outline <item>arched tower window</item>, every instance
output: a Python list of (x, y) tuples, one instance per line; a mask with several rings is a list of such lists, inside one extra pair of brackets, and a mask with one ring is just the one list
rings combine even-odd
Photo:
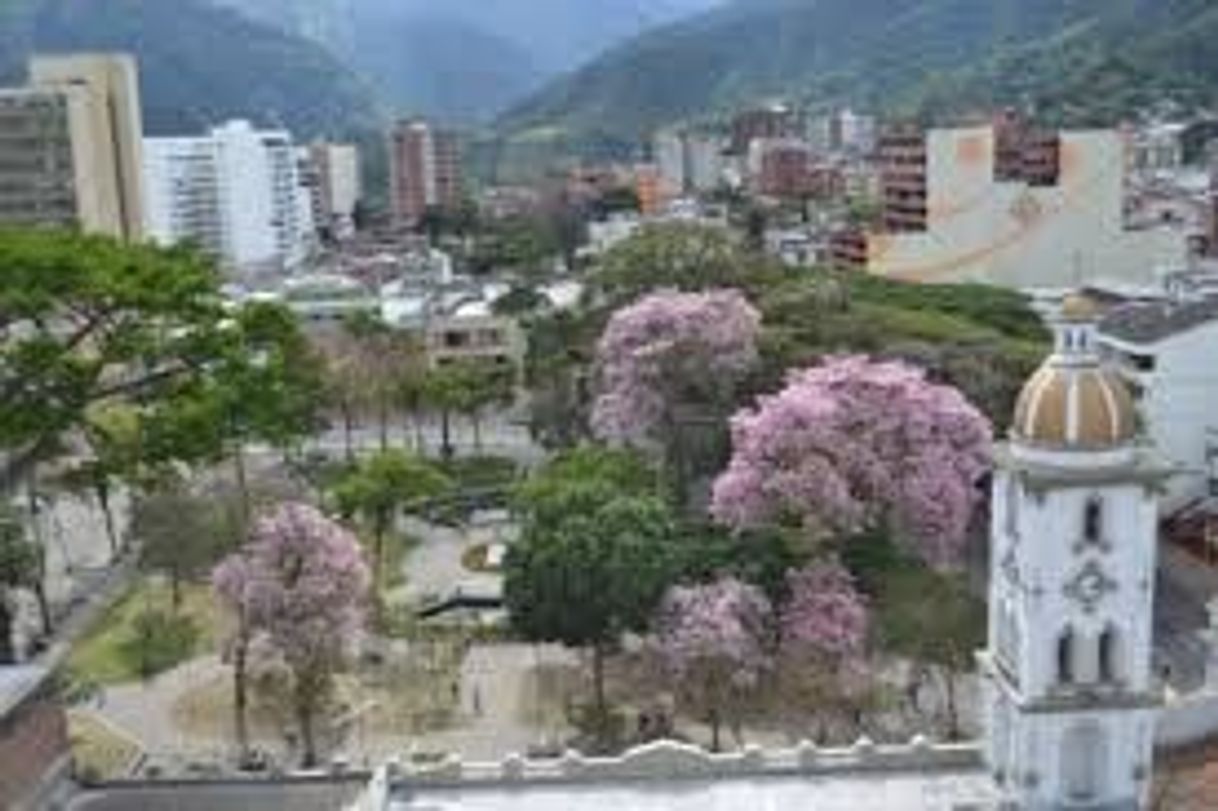
[(1057, 674), (1059, 683), (1065, 685), (1073, 684), (1075, 680), (1075, 648), (1076, 644), (1075, 635), (1071, 628), (1065, 628), (1058, 638), (1056, 655), (1057, 663)]
[(1120, 663), (1120, 641), (1118, 629), (1110, 625), (1100, 634), (1098, 646), (1098, 668), (1100, 681), (1107, 683), (1118, 681), (1122, 678)]
[(1101, 543), (1104, 529), (1103, 524), (1103, 501), (1096, 495), (1087, 500), (1084, 510), (1083, 530), (1084, 542), (1091, 544)]

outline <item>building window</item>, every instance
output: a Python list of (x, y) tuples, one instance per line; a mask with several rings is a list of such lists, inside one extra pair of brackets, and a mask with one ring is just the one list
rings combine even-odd
[(1073, 684), (1075, 679), (1074, 665), (1075, 643), (1075, 635), (1071, 628), (1066, 628), (1059, 637), (1057, 644), (1057, 670), (1058, 682), (1063, 685)]
[(1111, 683), (1120, 680), (1120, 660), (1119, 633), (1115, 627), (1109, 626), (1100, 634), (1098, 649), (1098, 665), (1100, 682)]
[(1093, 497), (1087, 500), (1084, 511), (1084, 524), (1083, 529), (1084, 541), (1089, 544), (1097, 544), (1101, 543), (1103, 531), (1103, 501), (1098, 497)]
[(1140, 372), (1153, 372), (1156, 367), (1156, 359), (1153, 355), (1130, 354), (1130, 361), (1134, 368)]

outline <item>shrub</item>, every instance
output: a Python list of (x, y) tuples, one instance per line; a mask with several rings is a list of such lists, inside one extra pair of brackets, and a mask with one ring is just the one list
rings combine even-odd
[(171, 669), (192, 656), (199, 638), (199, 630), (191, 618), (153, 609), (149, 609), (136, 616), (132, 623), (130, 633), (120, 646), (120, 655), (132, 670), (147, 679)]

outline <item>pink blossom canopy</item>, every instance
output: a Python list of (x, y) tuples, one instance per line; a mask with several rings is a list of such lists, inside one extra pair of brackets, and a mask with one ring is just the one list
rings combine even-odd
[(213, 586), (218, 595), (238, 611), (253, 632), (264, 634), (289, 664), (309, 664), (337, 659), (363, 625), (363, 608), (371, 579), (358, 542), (351, 534), (312, 507), (304, 504), (286, 504), (258, 520), (245, 547), (222, 561), (213, 572)]
[(716, 290), (698, 293), (660, 291), (614, 313), (599, 343), (597, 354), (600, 373), (600, 393), (595, 403), (592, 418), (593, 431), (603, 439), (636, 444), (655, 437), (674, 401), (693, 392), (706, 393), (730, 389), (757, 361), (756, 343), (760, 331), (761, 315), (738, 290)]
[(816, 539), (832, 533), (853, 533), (888, 519), (930, 564), (950, 565), (959, 559), (968, 523), (978, 498), (977, 483), (987, 470), (992, 433), (987, 419), (954, 388), (929, 383), (920, 370), (900, 362), (875, 362), (860, 356), (832, 358), (822, 365), (789, 373), (787, 387), (776, 395), (761, 397), (756, 408), (743, 410), (732, 419), (733, 456), (728, 467), (715, 483), (711, 511), (717, 520), (738, 530), (794, 518)]
[(864, 598), (856, 591), (852, 576), (836, 559), (813, 563), (800, 570), (788, 572), (787, 581), (790, 594), (780, 615), (780, 632), (783, 646), (790, 650), (804, 651), (837, 659), (856, 659), (862, 655), (868, 631), (868, 613)]
[(764, 644), (772, 607), (760, 589), (733, 578), (725, 578), (711, 584), (688, 587), (673, 587), (666, 596), (659, 611), (656, 629), (659, 648), (666, 665), (679, 680), (696, 670), (709, 667), (726, 670), (738, 687), (750, 687), (771, 663)]

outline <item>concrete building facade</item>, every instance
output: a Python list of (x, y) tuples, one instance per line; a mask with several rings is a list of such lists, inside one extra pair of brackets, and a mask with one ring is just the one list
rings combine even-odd
[(0, 92), (0, 221), (29, 225), (41, 224), (69, 226), (138, 242), (144, 235), (144, 193), (142, 177), (142, 117), (137, 68), (133, 58), (124, 54), (35, 55), (29, 65), (30, 87)]
[(1138, 401), (1147, 434), (1167, 460), (1178, 468), (1175, 476), (1167, 483), (1161, 503), (1166, 517), (1218, 495), (1218, 361), (1218, 296), (1182, 300), (1172, 299), (1124, 306), (1111, 311), (1100, 324), (1099, 341), (1102, 353), (1121, 371)]
[(653, 159), (659, 170), (662, 184), (669, 195), (676, 196), (707, 193), (715, 190), (723, 184), (723, 174), (727, 164), (723, 154), (727, 146), (724, 141), (713, 136), (678, 130), (669, 130), (656, 134), (653, 143)]
[(1188, 235), (1171, 225), (1130, 230), (1124, 219), (1125, 142), (1115, 131), (1081, 131), (1011, 137), (994, 125), (950, 130), (888, 132), (881, 145), (884, 228), (866, 235), (866, 269), (884, 276), (921, 282), (979, 282), (1019, 288), (1070, 288), (1094, 281), (1144, 282), (1153, 279), (1158, 268), (1183, 266), (1188, 254)]
[(390, 146), (391, 170), (391, 199), (394, 217), (399, 225), (416, 227), (430, 208), (454, 208), (460, 203), (462, 182), (458, 139), (454, 132), (435, 128), (425, 121), (415, 120), (400, 122), (392, 134)]
[(336, 236), (345, 236), (353, 231), (356, 208), (362, 194), (359, 148), (352, 144), (319, 143), (311, 144), (308, 150), (308, 159), (317, 175), (317, 203), (314, 207), (315, 223), (317, 227), (329, 229)]
[(247, 121), (231, 121), (198, 138), (147, 138), (145, 172), (151, 205), (148, 217), (149, 234), (166, 245), (193, 240), (218, 256), (226, 267), (237, 270), (294, 269), (305, 259), (315, 239), (311, 201), (299, 173), (295, 147), (288, 132), (255, 130)]

